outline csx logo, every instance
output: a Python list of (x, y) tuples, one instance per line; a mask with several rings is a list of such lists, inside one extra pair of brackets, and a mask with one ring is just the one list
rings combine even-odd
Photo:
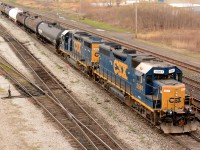
[(75, 41), (74, 44), (74, 48), (76, 52), (81, 53), (81, 43), (77, 41)]
[(114, 60), (114, 64), (113, 65), (115, 66), (113, 66), (115, 74), (116, 74), (127, 80), (128, 78), (126, 74), (126, 71), (128, 67), (129, 66), (117, 60)]

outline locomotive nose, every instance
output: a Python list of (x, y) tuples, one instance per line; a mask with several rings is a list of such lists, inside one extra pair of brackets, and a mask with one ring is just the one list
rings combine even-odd
[(163, 101), (162, 108), (167, 109), (165, 110), (169, 110), (170, 109), (175, 111), (179, 109), (183, 109), (184, 105), (185, 91), (185, 85), (183, 84), (178, 84), (180, 85), (172, 86), (163, 86), (162, 89), (162, 95)]

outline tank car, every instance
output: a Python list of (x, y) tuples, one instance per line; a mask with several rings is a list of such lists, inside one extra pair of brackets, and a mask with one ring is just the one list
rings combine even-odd
[(2, 14), (5, 14), (5, 7), (7, 7), (7, 5), (3, 3), (0, 5), (0, 10)]
[(36, 16), (28, 16), (25, 20), (25, 27), (27, 31), (33, 32), (37, 34), (38, 32), (38, 28), (39, 24), (43, 22), (41, 18), (42, 17)]
[(44, 38), (54, 45), (56, 46), (57, 49), (60, 43), (60, 39), (61, 33), (65, 30), (64, 28), (60, 26), (55, 23), (45, 22), (43, 22), (39, 24), (38, 27), (38, 34), (43, 38)]
[(15, 23), (17, 20), (17, 14), (23, 12), (21, 9), (17, 8), (12, 8), (9, 12), (9, 18), (13, 20)]
[(9, 17), (9, 13), (12, 8), (13, 10), (13, 7), (11, 6), (6, 6), (5, 9), (5, 15)]
[(26, 12), (19, 12), (16, 17), (17, 22), (19, 25), (23, 25), (24, 27), (25, 23), (25, 19), (31, 15), (29, 13), (25, 11)]

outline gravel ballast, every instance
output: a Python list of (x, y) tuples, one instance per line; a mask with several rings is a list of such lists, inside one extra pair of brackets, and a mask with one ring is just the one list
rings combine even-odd
[[(126, 106), (122, 104), (117, 100), (111, 96), (105, 91), (92, 82), (87, 79), (76, 70), (69, 65), (51, 52), (42, 45), (28, 35), (23, 31), (5, 19), (0, 18), (0, 21), (19, 41), (26, 44), (29, 49), (57, 78), (65, 84), (67, 88), (73, 92), (73, 93), (82, 104), (90, 107), (93, 112), (95, 116), (108, 123), (110, 131), (120, 139), (124, 143), (133, 149), (137, 150), (142, 149), (161, 149), (165, 150), (170, 149), (179, 149), (183, 148), (169, 138), (161, 133), (147, 122)], [(24, 110), (28, 111), (27, 109), (23, 108)], [(62, 142), (64, 146), (65, 142)], [(32, 116), (32, 118), (36, 116)]]

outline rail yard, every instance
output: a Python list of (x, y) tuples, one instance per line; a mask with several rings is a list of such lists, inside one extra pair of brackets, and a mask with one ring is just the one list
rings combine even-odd
[[(19, 68), (6, 53), (5, 50), (0, 58), (1, 74), (9, 79), (12, 84), (20, 91), (21, 95), (31, 100), (32, 104), (36, 105), (45, 112), (44, 115), (54, 124), (58, 124), (54, 127), (61, 132), (65, 138), (71, 149), (175, 149), (199, 149), (200, 133), (199, 119), (200, 105), (199, 94), (200, 86), (199, 77), (200, 69), (197, 62), (193, 64), (174, 59), (154, 52), (148, 51), (148, 49), (139, 47), (122, 40), (116, 39), (75, 24), (68, 23), (63, 20), (58, 20), (52, 15), (40, 14), (40, 17), (36, 12), (22, 13), (22, 9), (15, 9), (15, 11), (26, 17), (20, 23), (12, 18), (8, 12), (14, 8), (4, 5), (5, 12), (1, 15), (0, 22), (1, 26), (0, 35), (2, 39), (1, 43), (7, 43), (7, 46), (18, 59), (24, 67), (23, 69)], [(165, 84), (165, 79), (170, 79), (169, 86), (166, 86), (167, 92), (173, 90), (172, 86), (179, 85), (181, 96), (177, 97), (177, 92), (173, 92), (176, 98), (170, 98), (170, 103), (165, 111), (164, 103), (159, 101), (159, 90), (155, 89), (151, 91), (151, 87), (144, 85), (147, 89), (144, 94), (149, 95), (151, 103), (143, 99), (143, 94), (135, 92), (135, 88), (143, 92), (142, 78), (135, 87), (129, 84), (130, 72), (126, 74), (127, 67), (122, 64), (127, 59), (130, 57), (139, 64), (143, 61), (155, 61), (154, 67), (156, 67), (153, 73), (158, 74), (155, 78), (164, 80), (161, 84), (157, 79), (148, 83), (159, 86)], [(113, 72), (119, 76), (105, 70), (105, 63), (108, 53), (106, 49), (110, 50), (109, 55), (119, 60), (112, 62), (116, 65)], [(80, 56), (82, 46), (80, 45), (80, 41), (84, 41), (91, 50), (99, 50), (91, 54), (91, 58)], [(61, 38), (55, 39), (47, 38), (50, 34), (44, 32), (45, 28), (54, 28), (54, 32), (61, 36)], [(170, 74), (162, 77), (161, 68), (155, 65), (159, 62)], [(144, 76), (142, 75), (144, 64), (141, 65), (135, 73), (139, 77)], [(73, 49), (70, 48), (70, 40), (77, 40), (74, 45), (75, 53), (72, 53)], [(28, 22), (36, 19), (35, 27)], [(93, 43), (88, 43), (88, 39), (93, 40)], [(26, 26), (22, 25), (24, 21), (25, 25), (28, 19)], [(69, 45), (69, 52), (66, 51)], [(60, 23), (55, 24), (55, 20)], [(165, 89), (161, 93), (166, 93)], [(45, 148), (41, 145), (40, 149)], [(150, 69), (145, 71), (146, 74)], [(29, 17), (30, 13), (33, 17)], [(177, 80), (173, 82), (173, 78)], [(181, 70), (184, 70), (183, 75)]]

